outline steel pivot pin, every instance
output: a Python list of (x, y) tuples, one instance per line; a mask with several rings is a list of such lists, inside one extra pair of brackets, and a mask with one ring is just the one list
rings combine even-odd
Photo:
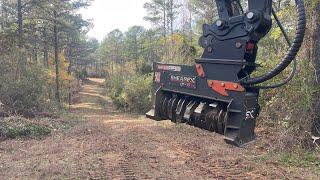
[(249, 12), (246, 17), (250, 20), (252, 20), (254, 18), (255, 14), (253, 12)]
[(242, 47), (242, 43), (241, 42), (237, 42), (236, 44), (236, 48), (240, 49)]
[(219, 19), (216, 23), (217, 27), (221, 27), (223, 24), (224, 23), (220, 20)]

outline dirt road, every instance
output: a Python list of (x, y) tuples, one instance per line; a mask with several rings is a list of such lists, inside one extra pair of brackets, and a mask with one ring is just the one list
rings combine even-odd
[(72, 106), (71, 113), (84, 117), (86, 120), (68, 131), (55, 133), (41, 140), (11, 140), (0, 143), (0, 179), (63, 179), (67, 178), (84, 179), (258, 179), (284, 179), (303, 178), (312, 179), (317, 178), (313, 170), (286, 167), (276, 162), (270, 162), (263, 158), (268, 151), (257, 143), (241, 149), (225, 144), (221, 136), (185, 125), (175, 125), (168, 121), (156, 122), (137, 115), (126, 114), (116, 111), (112, 104), (103, 94), (103, 90), (100, 85), (104, 81), (97, 79), (92, 79), (83, 87), (79, 103)]

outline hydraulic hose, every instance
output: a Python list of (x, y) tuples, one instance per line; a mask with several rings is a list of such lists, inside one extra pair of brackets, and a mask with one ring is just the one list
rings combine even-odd
[[(296, 73), (297, 67), (297, 62), (296, 57), (293, 61), (293, 65), (292, 70), (288, 78), (281, 82), (276, 84), (270, 85), (264, 85), (254, 86), (255, 88), (264, 89), (271, 89), (278, 88), (285, 85), (291, 81), (294, 77)], [(289, 37), (286, 32), (280, 21), (273, 8), (272, 9), (272, 13), (277, 24), (286, 40), (289, 47), (291, 47), (292, 44)]]
[(298, 18), (296, 31), (296, 35), (287, 55), (284, 58), (274, 69), (267, 73), (261, 76), (253, 78), (245, 79), (240, 83), (244, 85), (251, 86), (257, 84), (262, 83), (271, 79), (278, 75), (290, 65), (297, 55), (297, 54), (300, 49), (303, 42), (306, 29), (306, 13), (305, 9), (304, 0), (295, 0), (297, 9), (297, 16)]

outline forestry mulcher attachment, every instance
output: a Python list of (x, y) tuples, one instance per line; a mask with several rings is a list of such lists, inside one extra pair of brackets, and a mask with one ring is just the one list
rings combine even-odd
[[(286, 84), (293, 78), (296, 70), (296, 56), (300, 48), (304, 38), (306, 23), (306, 17), (304, 4), (304, 0), (295, 0), (297, 11), (297, 20), (296, 35), (293, 42), (291, 43), (276, 15), (272, 7), (272, 0), (248, 0), (248, 9), (245, 13), (239, 0), (216, 0), (217, 10), (220, 18), (211, 25), (203, 24), (203, 35), (198, 42), (204, 49), (202, 57), (196, 60), (196, 64), (192, 66), (154, 63), (154, 77), (153, 108), (147, 113), (147, 117), (156, 120), (162, 120), (169, 119), (174, 122), (179, 123), (186, 123), (210, 131), (224, 135), (227, 143), (241, 147), (255, 140), (255, 131), (256, 119), (260, 111), (258, 100), (260, 89), (276, 88)], [(255, 71), (258, 66), (255, 62), (258, 49), (257, 43), (268, 33), (272, 26), (272, 15), (283, 33), (290, 46), (288, 53), (283, 59), (278, 66), (269, 72), (261, 76), (252, 78), (250, 75)], [(293, 70), (290, 76), (285, 80), (278, 84), (267, 86), (259, 86), (258, 84), (265, 82), (275, 77), (288, 67), (293, 62)]]

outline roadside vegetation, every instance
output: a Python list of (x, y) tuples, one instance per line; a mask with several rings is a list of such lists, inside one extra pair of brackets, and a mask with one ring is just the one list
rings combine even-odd
[(18, 0), (12, 1), (0, 0), (0, 70), (1, 74), (0, 79), (0, 136), (1, 140), (21, 137), (41, 137), (49, 134), (56, 129), (64, 128), (64, 123), (56, 119), (60, 117), (66, 117), (63, 112), (67, 110), (68, 105), (73, 102), (73, 96), (80, 90), (81, 80), (85, 79), (87, 75), (85, 68), (91, 62), (87, 62), (88, 57), (93, 56), (92, 54), (98, 46), (98, 41), (93, 39), (88, 39), (85, 35), (91, 23), (85, 20), (79, 15), (78, 10), (85, 7), (89, 6), (91, 1), (40, 1)]
[(20, 118), (5, 118), (0, 125), (0, 130), (1, 134), (0, 135), (1, 139), (14, 139), (20, 137), (39, 137), (47, 135), (51, 133), (51, 129), (50, 129), (44, 125), (41, 125), (37, 123), (32, 122), (26, 119)]
[[(147, 111), (151, 104), (151, 99), (152, 83), (153, 77), (150, 71), (152, 67), (147, 67), (148, 70), (145, 72), (141, 72), (135, 69), (129, 72), (124, 73), (119, 69), (113, 69), (114, 73), (107, 75), (106, 86), (105, 84), (107, 95), (111, 98), (113, 102), (118, 108), (128, 112), (139, 113), (143, 113)], [(131, 63), (128, 63), (124, 66), (130, 67)], [(138, 67), (143, 67), (143, 64), (138, 64)]]

